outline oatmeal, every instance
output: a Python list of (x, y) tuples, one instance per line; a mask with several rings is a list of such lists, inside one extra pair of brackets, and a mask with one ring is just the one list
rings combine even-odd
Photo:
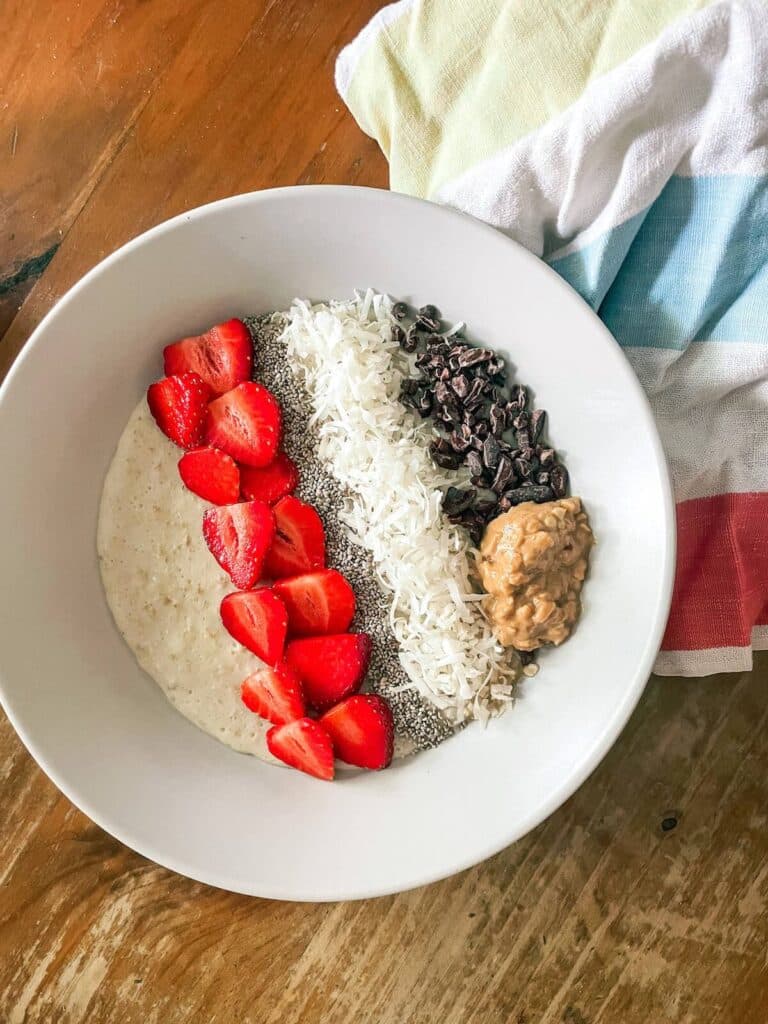
[(548, 644), (559, 645), (568, 638), (578, 620), (581, 609), (580, 595), (594, 538), (580, 498), (569, 497), (542, 504), (524, 503), (495, 518), (487, 527), (482, 539), (478, 565), (481, 581), (488, 594), (485, 604), (486, 611), (500, 643), (524, 651), (531, 651)]

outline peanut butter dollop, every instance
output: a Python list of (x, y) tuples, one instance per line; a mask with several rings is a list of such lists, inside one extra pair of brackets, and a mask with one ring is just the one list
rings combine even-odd
[(594, 543), (594, 537), (579, 497), (570, 497), (541, 504), (525, 502), (489, 522), (482, 539), (478, 566), (481, 582), (488, 595), (485, 601), (485, 608), (499, 643), (529, 652), (546, 644), (558, 645), (568, 638), (580, 616), (581, 606), (580, 592), (587, 572), (590, 551)]

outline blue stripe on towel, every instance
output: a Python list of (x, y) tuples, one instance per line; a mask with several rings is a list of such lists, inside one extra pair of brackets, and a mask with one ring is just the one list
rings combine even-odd
[(768, 343), (768, 177), (726, 175), (697, 178), (672, 177), (652, 206), (580, 249), (550, 264), (594, 307), (622, 346), (683, 349), (692, 341), (712, 340)]

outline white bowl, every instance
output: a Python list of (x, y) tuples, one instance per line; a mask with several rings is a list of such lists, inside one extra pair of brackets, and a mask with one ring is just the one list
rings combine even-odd
[[(482, 860), (525, 834), (572, 794), (612, 745), (642, 692), (666, 622), (673, 574), (673, 509), (664, 458), (646, 400), (619, 347), (581, 299), (546, 266), (495, 230), (451, 210), (384, 191), (306, 186), (234, 197), (179, 216), (132, 241), (86, 275), (41, 323), (0, 391), (0, 559), (0, 694), (4, 708), (29, 751), (59, 788), (100, 826), (143, 855), (192, 878), (238, 892), (285, 899), (336, 900), (390, 893), (436, 880)], [(329, 785), (233, 752), (184, 720), (137, 665), (113, 624), (102, 592), (95, 547), (97, 509), (105, 471), (128, 415), (150, 381), (160, 375), (162, 345), (227, 318), (286, 306), (293, 297), (347, 297), (367, 285), (419, 304), (434, 302), (450, 320), (467, 320), (473, 336), (503, 352), (549, 412), (552, 438), (566, 456), (576, 492), (584, 497), (598, 538), (580, 626), (569, 644), (543, 657), (541, 675), (526, 684), (517, 706), (486, 729), (474, 724), (439, 748), (380, 773), (362, 773)]]

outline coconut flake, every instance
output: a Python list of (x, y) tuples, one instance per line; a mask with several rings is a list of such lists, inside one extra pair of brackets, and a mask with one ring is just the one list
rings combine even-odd
[(472, 581), (472, 547), (464, 531), (448, 523), (441, 513), (442, 492), (457, 480), (434, 465), (427, 451), (432, 428), (409, 413), (399, 400), (401, 382), (408, 373), (408, 361), (392, 338), (391, 299), (369, 289), (353, 301), (312, 305), (296, 299), (289, 313), (285, 339), (293, 365), (309, 390), (316, 408), (312, 418), (319, 432), (319, 457), (326, 467), (347, 489), (351, 498), (341, 517), (356, 541), (371, 552), (381, 584), (391, 596), (390, 618), (404, 669), (420, 694), (457, 724), (473, 717), (484, 721), (508, 707), (520, 669), (519, 660), (498, 644), (478, 602), (482, 599)]

